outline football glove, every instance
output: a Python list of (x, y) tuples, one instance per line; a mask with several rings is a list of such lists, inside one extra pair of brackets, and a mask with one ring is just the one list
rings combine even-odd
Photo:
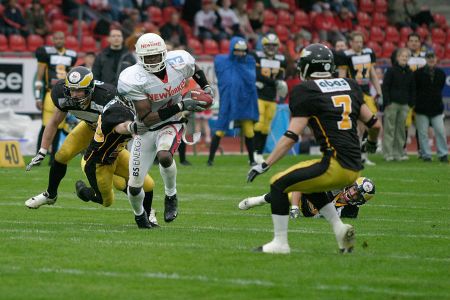
[(375, 153), (377, 149), (377, 142), (372, 142), (367, 139), (363, 141), (362, 144), (361, 150), (364, 152), (373, 153)]
[(133, 135), (141, 135), (147, 132), (148, 131), (148, 127), (143, 123), (138, 121), (132, 121), (134, 122), (130, 122), (127, 126), (127, 130)]
[(247, 178), (247, 183), (252, 182), (256, 177), (257, 176), (264, 173), (269, 170), (270, 166), (268, 165), (264, 162), (260, 163), (262, 164), (258, 164), (252, 167), (248, 173)]
[(33, 166), (38, 165), (43, 161), (47, 153), (47, 150), (43, 148), (41, 148), (36, 155), (26, 167), (26, 171), (30, 171)]
[(215, 97), (215, 91), (210, 85), (206, 85), (203, 89), (206, 93), (210, 95), (214, 100)]
[(186, 98), (188, 99), (185, 99), (180, 102), (182, 107), (181, 106), (181, 111), (185, 111), (198, 112), (204, 111), (206, 108), (204, 107), (207, 103), (203, 101), (200, 101), (192, 99)]

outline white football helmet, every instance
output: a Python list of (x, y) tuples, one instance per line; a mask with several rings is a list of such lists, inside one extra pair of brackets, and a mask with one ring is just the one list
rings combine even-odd
[[(167, 54), (167, 50), (166, 45), (163, 39), (159, 35), (152, 33), (146, 33), (141, 36), (137, 41), (135, 46), (138, 62), (142, 65), (144, 69), (151, 73), (156, 73), (162, 70), (166, 67), (165, 60)], [(155, 62), (150, 58), (145, 59), (147, 57), (156, 56), (161, 55)]]
[(287, 83), (283, 80), (278, 80), (276, 81), (276, 85), (277, 95), (280, 97), (285, 98), (287, 96), (288, 92), (288, 87)]

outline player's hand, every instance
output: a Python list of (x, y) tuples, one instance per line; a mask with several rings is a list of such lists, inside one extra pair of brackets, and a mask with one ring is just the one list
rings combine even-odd
[(252, 182), (256, 177), (257, 176), (264, 173), (269, 170), (270, 166), (264, 162), (263, 163), (253, 166), (248, 173), (247, 178), (247, 183)]
[(43, 161), (46, 155), (47, 152), (48, 151), (42, 148), (41, 148), (36, 155), (26, 167), (26, 171), (30, 171), (33, 166), (38, 165)]
[(377, 149), (377, 142), (373, 142), (366, 139), (366, 140), (362, 142), (362, 151), (365, 152), (371, 153), (375, 153)]
[(132, 121), (134, 122), (130, 122), (127, 126), (127, 130), (133, 135), (141, 135), (147, 132), (148, 131), (148, 127), (143, 123), (138, 121)]
[(203, 89), (206, 93), (210, 95), (214, 100), (215, 98), (215, 91), (210, 85), (206, 85)]
[(43, 103), (42, 100), (38, 99), (37, 98), (35, 103), (36, 107), (39, 111), (43, 111), (42, 110)]
[(182, 108), (180, 109), (183, 111), (200, 112), (206, 110), (205, 106), (208, 104), (204, 101), (200, 101), (187, 98), (181, 101)]

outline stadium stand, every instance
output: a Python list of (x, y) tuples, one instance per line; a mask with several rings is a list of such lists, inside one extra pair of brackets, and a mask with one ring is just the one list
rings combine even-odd
[[(34, 34), (30, 34), (27, 38), (27, 50), (31, 52), (33, 52), (39, 47), (44, 45), (44, 39), (39, 35)], [(1, 44), (1, 40), (0, 42)]]
[(220, 53), (218, 43), (214, 40), (209, 39), (205, 39), (203, 42), (203, 54), (208, 55), (216, 55)]
[(22, 52), (27, 51), (26, 42), (25, 38), (23, 36), (15, 34), (13, 34), (9, 36), (9, 50), (12, 51)]
[(0, 51), (3, 52), (9, 51), (8, 43), (8, 39), (7, 38), (4, 34), (0, 34)]

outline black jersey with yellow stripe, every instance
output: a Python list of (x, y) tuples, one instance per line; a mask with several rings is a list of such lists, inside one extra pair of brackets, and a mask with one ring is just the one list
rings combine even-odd
[(46, 68), (44, 80), (45, 80), (44, 84), (47, 89), (51, 89), (56, 84), (58, 80), (65, 78), (67, 73), (71, 67), (75, 65), (77, 58), (77, 52), (73, 50), (68, 49), (64, 49), (59, 50), (52, 46), (43, 46), (36, 49), (35, 54), (39, 64), (45, 64)]
[(253, 53), (256, 63), (256, 84), (257, 88), (258, 98), (269, 101), (276, 101), (276, 80), (284, 80), (287, 65), (285, 56), (281, 54), (277, 54), (272, 58), (268, 57), (263, 51), (257, 51)]
[(51, 92), (51, 97), (54, 104), (61, 111), (70, 113), (80, 120), (87, 122), (91, 126), (95, 127), (99, 116), (102, 112), (104, 106), (116, 96), (117, 90), (113, 85), (99, 81), (95, 81), (94, 91), (91, 97), (91, 101), (87, 109), (83, 109), (68, 100), (64, 96), (64, 80), (59, 80)]
[(360, 86), (364, 93), (370, 95), (370, 71), (374, 66), (376, 62), (376, 58), (375, 54), (373, 50), (369, 48), (363, 48), (361, 52), (357, 53), (351, 49), (339, 52), (340, 57), (336, 60), (336, 64), (338, 68), (345, 68), (347, 71), (347, 77), (355, 79), (359, 86)]
[(119, 124), (128, 121), (134, 121), (135, 115), (132, 110), (116, 100), (113, 100), (106, 105), (101, 115), (99, 116), (96, 131), (94, 137), (89, 146), (85, 154), (84, 159), (88, 162), (93, 162), (103, 164), (112, 164), (116, 159), (119, 153), (125, 148), (127, 143), (132, 137), (131, 135), (125, 135), (115, 132), (114, 128)]
[(346, 78), (334, 78), (330, 79), (305, 80), (294, 88), (291, 95), (289, 106), (293, 117), (309, 117), (309, 125), (312, 129), (315, 137), (323, 152), (332, 150), (336, 158), (343, 168), (358, 171), (362, 169), (361, 161), (360, 144), (357, 132), (357, 121), (359, 117), (360, 107), (364, 103), (362, 91), (358, 85), (354, 80)]

